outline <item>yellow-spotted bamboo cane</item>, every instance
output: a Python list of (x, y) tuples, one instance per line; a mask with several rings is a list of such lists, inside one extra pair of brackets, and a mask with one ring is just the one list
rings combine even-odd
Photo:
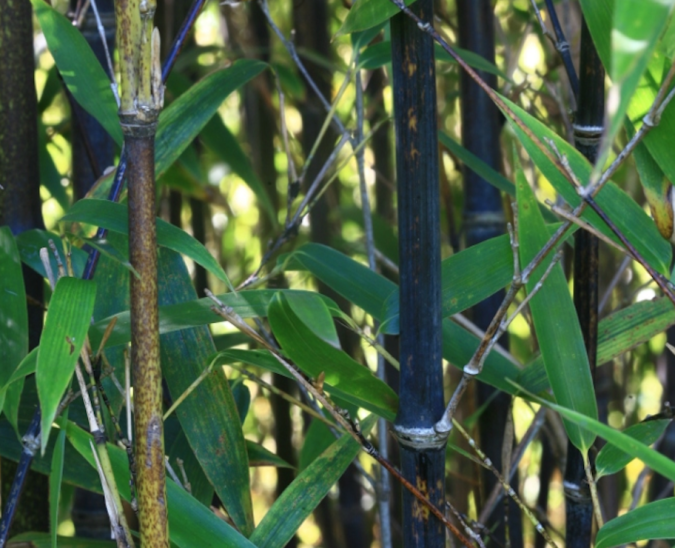
[(131, 276), (131, 350), (133, 370), (137, 474), (136, 482), (139, 510), (141, 544), (145, 547), (169, 547), (168, 535), (161, 399), (161, 383), (157, 302), (157, 254), (155, 220), (154, 141), (158, 116), (163, 103), (163, 90), (159, 58), (160, 48), (159, 34), (152, 24), (156, 5), (154, 0), (116, 0), (117, 34), (120, 62), (120, 117), (128, 160), (129, 254), (131, 263), (140, 276)]

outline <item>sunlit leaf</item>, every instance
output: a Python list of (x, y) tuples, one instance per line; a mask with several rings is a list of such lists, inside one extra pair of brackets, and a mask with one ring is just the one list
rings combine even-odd
[(97, 287), (94, 282), (81, 280), (74, 278), (64, 277), (58, 280), (51, 299), (43, 332), (40, 341), (36, 367), (36, 379), (42, 415), (41, 426), (41, 446), (43, 455), (47, 444), (52, 423), (61, 400), (70, 382), (91, 321)]
[(283, 351), (297, 366), (314, 379), (324, 372), (326, 390), (337, 395), (354, 404), (369, 410), (391, 421), (395, 418), (398, 403), (398, 399), (389, 386), (379, 379), (367, 368), (355, 361), (346, 353), (333, 347), (315, 335), (294, 312), (287, 297), (280, 293), (273, 298), (269, 306), (268, 317), (274, 334), (281, 346)]
[[(300, 474), (273, 504), (250, 538), (259, 548), (283, 548), (293, 536), (303, 522), (317, 506), (354, 459), (360, 450), (360, 445), (350, 436), (345, 434), (327, 449), (307, 467)], [(363, 431), (366, 435), (375, 422), (375, 416), (372, 415), (362, 422)]]
[[(537, 294), (532, 298), (529, 304), (537, 337), (550, 383), (557, 403), (592, 417), (597, 417), (597, 408), (590, 368), (581, 330), (565, 277), (560, 265), (555, 265)], [(539, 211), (535, 196), (520, 168), (516, 173), (517, 198), (518, 206), (520, 255), (521, 269), (525, 268), (547, 242), (548, 237), (543, 219)], [(585, 452), (592, 446), (595, 437), (572, 423), (565, 421), (565, 427), (570, 440), (580, 451)], [(532, 292), (553, 258), (549, 255), (533, 273), (527, 285), (528, 292)]]
[(610, 548), (623, 545), (634, 544), (640, 541), (655, 539), (675, 539), (675, 522), (672, 518), (675, 512), (675, 498), (668, 498), (646, 504), (609, 521), (598, 531), (595, 541), (595, 548)]
[[(51, 471), (49, 477), (49, 504), (51, 543), (51, 548), (57, 548), (57, 533), (59, 521), (59, 505), (63, 475), (65, 453), (66, 431), (61, 429), (58, 434), (53, 453)], [(68, 413), (68, 409), (65, 409), (63, 416), (67, 421)]]
[(117, 112), (117, 105), (111, 89), (109, 79), (81, 32), (66, 18), (42, 0), (31, 0), (34, 10), (46, 39), (50, 51), (69, 90), (80, 105), (101, 124), (119, 146), (122, 142), (122, 133)]
[[(624, 468), (634, 457), (624, 452), (619, 447), (609, 444), (603, 447), (597, 455), (595, 464), (597, 478), (613, 474)], [(623, 431), (623, 433), (647, 445), (653, 444), (663, 433), (668, 425), (671, 421), (667, 419), (662, 419), (658, 420), (651, 420), (639, 423), (632, 426)]]
[(155, 170), (159, 175), (170, 166), (201, 131), (227, 97), (233, 92), (259, 74), (266, 68), (267, 64), (257, 60), (243, 59), (237, 61), (231, 66), (208, 75), (183, 94), (160, 114), (156, 139)]
[[(351, 8), (346, 18), (338, 32), (337, 36), (348, 34), (358, 31), (363, 31), (379, 25), (387, 20), (400, 11), (390, 0), (358, 0)], [(404, 0), (405, 5), (410, 5), (415, 0)]]
[[(658, 271), (664, 274), (668, 273), (672, 254), (671, 245), (661, 237), (652, 220), (633, 199), (611, 182), (608, 182), (596, 196), (595, 201), (648, 262)], [(542, 142), (546, 139), (553, 141), (558, 151), (566, 156), (572, 169), (580, 181), (585, 184), (589, 181), (592, 167), (583, 155), (544, 124), (507, 99), (501, 97), (515, 113)], [(526, 134), (514, 124), (511, 124), (518, 138), (538, 168), (569, 205), (576, 207), (580, 202), (580, 198), (572, 185)], [(620, 245), (619, 240), (591, 208), (587, 207), (581, 217), (591, 223), (594, 227)]]

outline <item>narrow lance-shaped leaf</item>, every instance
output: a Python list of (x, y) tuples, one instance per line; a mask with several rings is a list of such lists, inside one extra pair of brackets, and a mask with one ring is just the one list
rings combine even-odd
[[(400, 11), (390, 0), (360, 0), (354, 3), (337, 34), (339, 36), (359, 31), (363, 31), (379, 25), (387, 20)], [(404, 0), (405, 5), (410, 5), (415, 0)]]
[[(581, 331), (561, 265), (556, 265), (537, 294), (529, 302), (537, 337), (553, 392), (558, 403), (592, 417), (597, 417), (597, 409), (590, 369)], [(521, 268), (525, 268), (546, 243), (548, 239), (544, 223), (538, 208), (536, 199), (521, 169), (517, 169), (516, 177)], [(570, 440), (580, 451), (585, 452), (592, 446), (595, 436), (569, 422), (565, 422), (565, 427)], [(553, 258), (549, 255), (534, 272), (527, 285), (528, 292), (532, 291)]]
[(117, 108), (108, 77), (81, 32), (66, 18), (42, 0), (31, 0), (34, 10), (46, 39), (50, 51), (69, 90), (80, 105), (102, 125), (119, 146), (122, 142), (122, 133), (117, 114)]
[(37, 355), (36, 380), (42, 414), (41, 423), (41, 445), (43, 455), (47, 444), (50, 430), (58, 407), (66, 389), (69, 385), (89, 327), (95, 302), (96, 286), (94, 282), (67, 277), (63, 277), (57, 283), (50, 301), (49, 308)]
[[(603, 188), (595, 197), (595, 202), (603, 210), (646, 260), (658, 271), (664, 274), (668, 273), (672, 252), (670, 244), (663, 240), (651, 219), (634, 200), (610, 181)], [(544, 124), (507, 99), (502, 97), (505, 102), (543, 144), (547, 140), (552, 140), (558, 151), (566, 156), (572, 169), (580, 181), (585, 185), (590, 179), (592, 167), (584, 157), (573, 147)], [(567, 203), (575, 208), (580, 202), (580, 198), (572, 185), (561, 172), (544, 154), (524, 131), (512, 123), (516, 135), (538, 168)], [(591, 223), (594, 227), (620, 245), (619, 240), (594, 211), (587, 207), (582, 215), (584, 219)]]
[(667, 22), (673, 5), (673, 0), (615, 0), (611, 36), (611, 50), (612, 54), (609, 74), (612, 81), (607, 103), (607, 113), (609, 117), (609, 124), (598, 159), (598, 167), (602, 168), (611, 148), (614, 138), (620, 129), (630, 101), (646, 68), (657, 41)]
[(242, 59), (225, 69), (212, 73), (190, 88), (160, 114), (156, 142), (155, 169), (159, 175), (176, 160), (210, 120), (227, 97), (234, 91), (262, 72), (267, 67), (266, 63), (256, 60)]
[(0, 347), (3, 356), (0, 362), (0, 388), (4, 387), (21, 361), (26, 355), (28, 351), (28, 323), (25, 288), (23, 278), (21, 262), (17, 245), (9, 227), (0, 227)]
[(354, 404), (374, 412), (390, 421), (394, 419), (398, 403), (395, 393), (368, 369), (356, 362), (344, 352), (335, 348), (315, 335), (296, 314), (283, 294), (277, 294), (270, 303), (268, 315), (272, 329), (284, 352), (302, 370), (313, 378), (317, 378), (321, 372), (325, 374), (326, 390)]
[(607, 522), (598, 532), (595, 543), (595, 548), (608, 548), (636, 543), (640, 541), (656, 539), (675, 539), (675, 521), (673, 517), (675, 513), (675, 498), (668, 498), (646, 504)]
[[(332, 486), (340, 477), (359, 452), (361, 446), (350, 436), (346, 434), (337, 440), (307, 467), (302, 472), (275, 502), (251, 536), (251, 541), (261, 548), (283, 548), (293, 536), (302, 523), (311, 513), (326, 495)], [(362, 422), (363, 431), (366, 435), (375, 422), (376, 417), (372, 415)]]
[[(634, 457), (612, 444), (607, 444), (601, 449), (596, 458), (595, 466), (597, 479), (617, 472), (624, 468)], [(623, 433), (647, 445), (653, 444), (663, 433), (671, 421), (667, 419), (661, 419), (657, 420), (650, 420), (636, 424), (626, 429)]]
[[(93, 199), (85, 199), (75, 203), (61, 221), (86, 223), (113, 231), (128, 236), (128, 214), (126, 205), (103, 200)], [(226, 274), (218, 262), (202, 244), (186, 232), (158, 218), (157, 223), (157, 240), (158, 244), (183, 254), (195, 261), (217, 277), (232, 287)]]
[[(170, 540), (180, 548), (192, 548), (196, 546), (226, 546), (234, 548), (256, 548), (249, 540), (223, 520), (218, 517), (207, 507), (201, 504), (183, 489), (170, 480), (167, 480), (168, 515), (170, 524)], [(128, 460), (125, 451), (115, 445), (107, 444), (107, 449), (120, 495), (123, 499), (130, 501)], [(68, 439), (82, 457), (95, 469), (96, 465), (90, 446), (93, 437), (71, 421), (62, 421), (61, 426), (66, 429)]]
[[(57, 548), (57, 536), (60, 498), (64, 464), (65, 453), (66, 431), (60, 428), (52, 456), (51, 468), (51, 472), (49, 476), (49, 500), (50, 510), (51, 548)], [(64, 420), (67, 420), (68, 412), (68, 408), (64, 412)]]

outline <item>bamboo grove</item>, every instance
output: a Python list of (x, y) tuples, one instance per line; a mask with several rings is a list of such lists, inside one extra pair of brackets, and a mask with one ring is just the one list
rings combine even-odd
[(670, 403), (675, 400), (675, 291), (673, 277), (675, 140), (675, 26), (672, 0), (337, 0), (214, 2), (201, 0), (5, 0), (0, 11), (0, 471), (1, 485), (0, 546), (279, 547), (610, 547), (675, 539), (675, 442)]

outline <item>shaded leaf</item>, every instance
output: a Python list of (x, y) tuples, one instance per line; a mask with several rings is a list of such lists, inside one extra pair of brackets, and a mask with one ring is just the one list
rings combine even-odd
[(5, 387), (17, 367), (28, 352), (28, 318), (25, 288), (20, 257), (17, 245), (9, 227), (0, 227), (0, 347), (2, 351), (2, 360), (0, 360), (0, 388)]
[[(105, 200), (93, 199), (85, 199), (77, 201), (60, 221), (65, 222), (80, 222), (107, 229), (128, 236), (128, 210), (126, 205)], [(183, 254), (202, 266), (218, 278), (231, 286), (229, 279), (218, 262), (200, 242), (183, 230), (157, 217), (157, 241), (159, 245)]]
[[(203, 470), (237, 528), (248, 536), (253, 530), (253, 517), (248, 469), (249, 465), (245, 442), (237, 409), (226, 375), (222, 368), (214, 368), (175, 410), (187, 440)], [(182, 395), (209, 365), (209, 357), (216, 352), (207, 326), (203, 326), (160, 335), (160, 353), (162, 373), (174, 401)], [(161, 249), (158, 262), (158, 284), (160, 304), (173, 304), (196, 298), (196, 294), (182, 257), (173, 251)]]
[[(63, 474), (65, 451), (66, 433), (64, 429), (59, 431), (52, 456), (51, 467), (51, 471), (49, 475), (49, 492), (51, 547), (57, 548), (57, 535), (59, 511), (59, 504)], [(66, 409), (63, 415), (66, 421), (68, 414), (68, 409)]]
[[(254, 548), (254, 545), (225, 521), (216, 516), (210, 509), (199, 502), (171, 480), (166, 483), (169, 523), (171, 524), (169, 532), (170, 540), (180, 548), (192, 548), (196, 546), (230, 546), (234, 548)], [(128, 463), (125, 451), (114, 445), (107, 444), (107, 450), (109, 454), (120, 496), (126, 500), (130, 501)], [(91, 467), (95, 468), (94, 458), (89, 445), (92, 437), (69, 420), (66, 427), (67, 437), (70, 442)]]
[[(49, 247), (49, 239), (54, 242), (58, 254), (63, 264), (66, 264), (66, 258), (61, 241), (61, 237), (55, 233), (38, 229), (30, 229), (16, 236), (17, 243), (22, 262), (29, 266), (45, 278), (47, 278), (46, 272), (40, 258), (39, 254), (40, 248), (45, 248), (50, 249), (49, 257), (53, 272), (58, 272), (58, 265), (52, 251)], [(72, 246), (71, 250), (71, 259), (73, 270), (75, 277), (81, 278), (87, 259), (87, 253), (81, 249)]]

